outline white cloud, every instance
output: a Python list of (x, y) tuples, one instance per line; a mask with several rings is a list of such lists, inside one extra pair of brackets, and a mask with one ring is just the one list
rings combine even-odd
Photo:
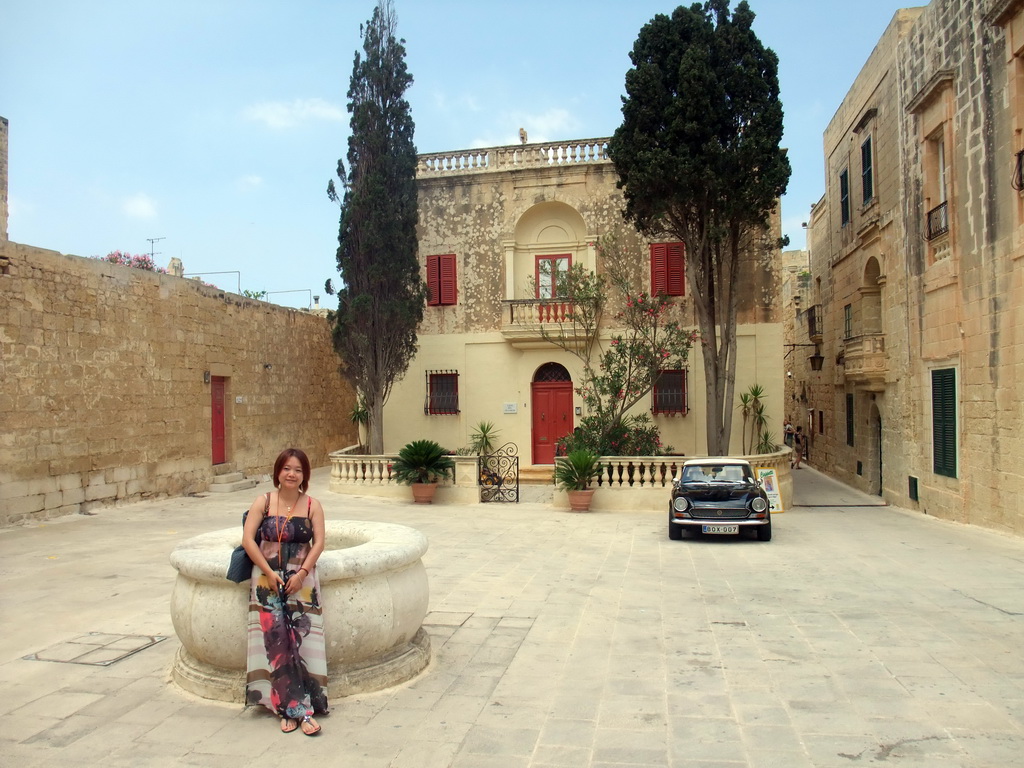
[(311, 99), (296, 99), (289, 103), (283, 102), (263, 102), (251, 105), (242, 112), (247, 120), (263, 123), (273, 129), (282, 129), (291, 128), (303, 123), (316, 120), (324, 120), (344, 123), (347, 119), (347, 114), (344, 109), (319, 98)]
[(240, 177), (237, 181), (238, 187), (244, 190), (249, 190), (256, 189), (262, 186), (264, 182), (261, 176), (250, 174)]
[(123, 213), (133, 218), (148, 219), (155, 218), (157, 214), (156, 204), (154, 200), (144, 193), (139, 193), (131, 197), (125, 198), (122, 202), (121, 209)]

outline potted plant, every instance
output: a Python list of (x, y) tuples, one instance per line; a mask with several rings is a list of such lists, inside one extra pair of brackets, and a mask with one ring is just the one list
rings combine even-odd
[(559, 489), (566, 491), (572, 511), (588, 511), (595, 490), (589, 487), (591, 482), (600, 474), (599, 456), (586, 449), (574, 449), (564, 456), (555, 458), (554, 476), (555, 482)]
[(439, 444), (430, 440), (417, 440), (407, 444), (399, 451), (397, 460), (392, 464), (392, 477), (398, 482), (411, 485), (415, 502), (427, 504), (432, 502), (438, 480), (443, 477), (451, 478), (455, 465), (453, 460)]

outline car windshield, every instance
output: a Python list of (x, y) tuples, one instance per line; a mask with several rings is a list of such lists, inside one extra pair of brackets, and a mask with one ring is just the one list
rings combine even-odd
[(744, 467), (737, 465), (701, 465), (686, 467), (683, 474), (682, 482), (687, 483), (744, 483), (750, 481)]

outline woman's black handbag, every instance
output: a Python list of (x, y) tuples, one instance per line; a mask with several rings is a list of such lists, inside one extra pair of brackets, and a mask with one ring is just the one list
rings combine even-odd
[[(226, 578), (234, 582), (239, 583), (250, 579), (254, 564), (243, 546), (239, 545), (232, 552)], [(258, 528), (255, 537), (256, 544), (260, 544), (262, 539), (260, 531)], [(269, 510), (270, 493), (268, 493), (264, 513), (264, 517)], [(242, 523), (244, 528), (249, 509), (242, 514)]]

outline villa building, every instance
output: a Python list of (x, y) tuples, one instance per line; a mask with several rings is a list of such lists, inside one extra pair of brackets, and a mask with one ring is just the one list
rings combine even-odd
[[(472, 430), (482, 421), (491, 421), (499, 432), (499, 443), (514, 442), (522, 465), (553, 465), (556, 440), (572, 431), (586, 413), (583, 399), (574, 391), (582, 373), (579, 359), (550, 342), (543, 330), (556, 334), (569, 306), (557, 283), (571, 264), (602, 272), (601, 239), (612, 234), (635, 258), (636, 287), (647, 292), (663, 291), (686, 299), (685, 260), (680, 243), (644, 241), (622, 217), (623, 198), (616, 185), (618, 176), (606, 153), (607, 138), (544, 144), (528, 144), (421, 156), (418, 173), (420, 261), (431, 294), (418, 335), (419, 350), (403, 380), (396, 385), (384, 413), (385, 452), (394, 452), (411, 440), (427, 437), (452, 450), (468, 444)], [(738, 327), (737, 394), (756, 382), (765, 388), (771, 429), (781, 436), (783, 383), (781, 315), (775, 303), (780, 289), (777, 251), (768, 264), (745, 273)], [(704, 407), (705, 391), (700, 349), (695, 345), (685, 369), (664, 372), (654, 392), (636, 410), (651, 412), (664, 441), (677, 453), (702, 455), (706, 450)], [(739, 418), (733, 425), (732, 451), (741, 451)], [(692, 310), (687, 308), (686, 325), (695, 327)], [(613, 320), (605, 330), (605, 338), (615, 330)], [(776, 216), (772, 225), (776, 238), (780, 227)]]

